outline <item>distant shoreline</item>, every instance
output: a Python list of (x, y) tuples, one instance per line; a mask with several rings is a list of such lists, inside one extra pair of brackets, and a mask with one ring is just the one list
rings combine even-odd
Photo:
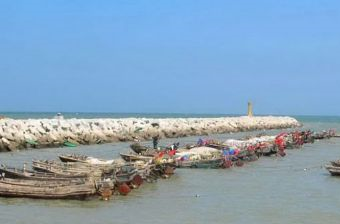
[[(203, 118), (226, 117), (231, 117), (244, 116), (241, 114), (220, 114), (198, 113), (136, 113), (130, 112), (126, 113), (112, 112), (60, 112), (65, 118), (77, 118), (81, 119), (102, 118)], [(52, 119), (58, 112), (0, 112), (0, 115), (10, 118), (15, 119)], [(267, 115), (262, 115), (265, 116)]]
[[(134, 112), (60, 112), (65, 118), (69, 119), (73, 118), (82, 119), (107, 118), (117, 119), (122, 118), (210, 118), (233, 117), (237, 117), (244, 116), (244, 114), (240, 114), (206, 113), (150, 113), (144, 112), (140, 113)], [(59, 112), (12, 112), (4, 111), (0, 112), (0, 116), (7, 117), (13, 119), (51, 119)], [(336, 115), (301, 115), (279, 114), (257, 114), (257, 116), (287, 116), (292, 117), (298, 120), (304, 121), (315, 120), (319, 118), (330, 120), (340, 120), (340, 116)]]

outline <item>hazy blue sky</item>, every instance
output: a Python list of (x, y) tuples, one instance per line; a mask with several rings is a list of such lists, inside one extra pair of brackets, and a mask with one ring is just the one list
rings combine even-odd
[(114, 1), (56, 0), (28, 1), (0, 0), (0, 111), (38, 111), (129, 112), (244, 113), (248, 99), (253, 101), (256, 113), (269, 114), (301, 114), (340, 115), (340, 0), (272, 0), (204, 1), (194, 0)]

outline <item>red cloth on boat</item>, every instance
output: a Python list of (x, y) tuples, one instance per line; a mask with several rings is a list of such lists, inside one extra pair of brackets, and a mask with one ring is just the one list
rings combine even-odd
[(174, 156), (176, 154), (176, 150), (170, 150), (168, 153), (169, 156)]
[(250, 144), (247, 148), (248, 151), (254, 151), (255, 150), (255, 146), (251, 145)]
[(158, 158), (162, 158), (164, 156), (165, 152), (161, 152), (158, 154)]
[(280, 151), (283, 151), (285, 148), (285, 142), (282, 136), (280, 136), (275, 139), (275, 143), (279, 148)]

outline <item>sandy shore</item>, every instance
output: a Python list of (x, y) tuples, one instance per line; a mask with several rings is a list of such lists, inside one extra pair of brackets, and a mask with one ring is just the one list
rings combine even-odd
[(280, 129), (300, 126), (300, 124), (296, 119), (289, 117), (274, 117), (270, 116), (256, 117), (245, 117), (203, 118), (176, 118), (160, 119), (138, 118), (110, 119), (29, 119), (25, 120), (3, 119), (0, 120), (0, 151), (12, 151), (18, 149), (33, 147), (52, 147), (61, 146), (66, 141), (73, 142), (79, 144), (96, 144), (121, 141), (130, 141), (136, 138), (143, 140), (149, 140), (153, 136), (158, 134), (161, 138), (171, 138), (198, 135), (205, 135), (219, 133), (237, 132), (254, 130), (271, 129)]

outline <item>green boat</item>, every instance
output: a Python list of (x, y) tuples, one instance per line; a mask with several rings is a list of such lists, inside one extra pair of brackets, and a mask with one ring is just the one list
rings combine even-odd
[(69, 142), (70, 141), (65, 141), (63, 144), (64, 146), (69, 147), (76, 147), (77, 145), (77, 144)]
[(27, 141), (25, 142), (31, 145), (38, 145), (38, 142), (34, 140), (28, 139), (24, 140)]

